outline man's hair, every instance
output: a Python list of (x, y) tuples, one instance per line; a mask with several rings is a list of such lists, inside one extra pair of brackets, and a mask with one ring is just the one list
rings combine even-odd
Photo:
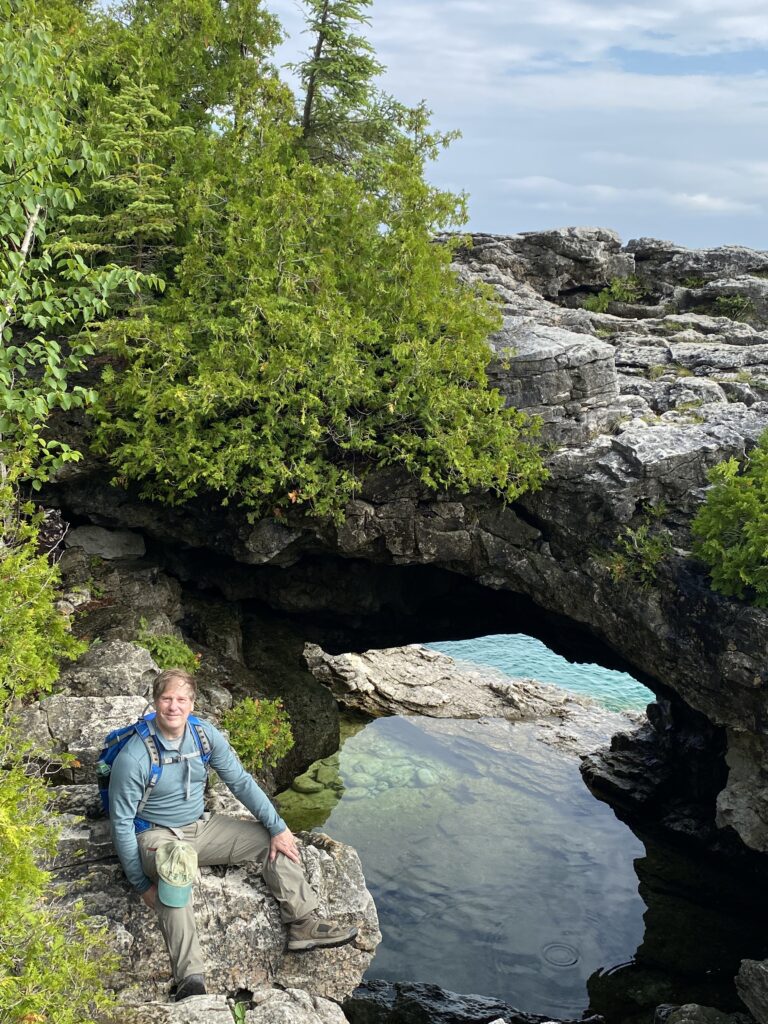
[(154, 679), (152, 694), (154, 703), (160, 698), (170, 683), (181, 683), (186, 685), (190, 689), (193, 702), (197, 697), (197, 685), (193, 676), (184, 670), (176, 668), (172, 668), (163, 671)]

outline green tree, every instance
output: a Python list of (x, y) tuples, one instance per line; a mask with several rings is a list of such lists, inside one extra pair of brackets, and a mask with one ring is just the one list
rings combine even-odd
[(692, 528), (695, 538), (694, 553), (709, 565), (713, 589), (726, 595), (749, 599), (758, 606), (768, 607), (768, 430), (761, 437), (757, 446), (741, 464), (733, 457), (712, 468), (709, 475), (711, 486), (704, 504), (694, 520)]
[(34, 482), (38, 487), (40, 472), (79, 456), (65, 444), (43, 436), (50, 411), (88, 405), (96, 394), (82, 385), (69, 386), (69, 375), (84, 367), (84, 358), (92, 351), (86, 334), (78, 330), (107, 312), (109, 294), (125, 282), (135, 288), (137, 278), (127, 270), (111, 265), (93, 271), (63, 238), (52, 231), (62, 213), (73, 209), (81, 194), (72, 180), (84, 170), (97, 175), (105, 164), (73, 127), (67, 113), (80, 92), (77, 68), (61, 66), (62, 53), (46, 24), (22, 17), (26, 9), (12, 0), (0, 0), (0, 67), (4, 68), (0, 104), (3, 147), (0, 157), (0, 449), (0, 463), (7, 462), (10, 452), (19, 447), (34, 453), (28, 464), (37, 470)]
[(401, 465), (432, 487), (488, 486), (511, 498), (543, 478), (531, 424), (487, 387), (485, 371), (490, 355), (485, 336), (499, 323), (497, 310), (486, 294), (463, 285), (450, 270), (450, 247), (433, 244), (433, 232), (452, 223), (458, 202), (423, 182), (421, 157), (406, 143), (381, 176), (382, 190), (374, 196), (342, 169), (310, 164), (294, 146), (291, 126), (260, 121), (221, 134), (214, 169), (190, 196), (191, 242), (179, 267), (177, 286), (137, 331), (110, 345), (121, 371), (107, 371), (98, 438), (100, 449), (109, 453), (121, 476), (142, 480), (144, 493), (174, 503), (206, 490), (241, 500), (258, 515), (292, 503), (304, 503), (317, 514), (337, 514), (372, 465)]
[(379, 142), (390, 133), (390, 124), (384, 116), (373, 81), (384, 69), (376, 59), (372, 46), (365, 37), (354, 32), (355, 26), (368, 24), (366, 12), (373, 0), (307, 0), (307, 29), (314, 38), (311, 50), (304, 61), (294, 66), (299, 75), (304, 90), (301, 117), (302, 138), (312, 159), (350, 166), (373, 141)]
[(145, 495), (176, 503), (205, 491), (241, 501), (257, 516), (297, 503), (319, 515), (338, 514), (372, 466), (400, 465), (431, 487), (488, 487), (511, 499), (544, 479), (532, 424), (488, 388), (485, 371), (491, 355), (485, 338), (501, 319), (489, 291), (464, 285), (450, 270), (451, 246), (434, 244), (434, 233), (460, 225), (465, 215), (463, 199), (430, 187), (424, 177), (425, 162), (436, 156), (444, 140), (430, 131), (424, 109), (409, 111), (405, 129), (390, 136), (377, 157), (376, 183), (339, 162), (310, 161), (288, 92), (272, 75), (253, 75), (254, 59), (245, 52), (241, 71), (232, 63), (231, 102), (207, 140), (208, 154), (185, 192), (188, 241), (175, 280), (163, 302), (138, 321), (124, 325), (104, 343), (116, 364), (106, 370), (96, 443), (111, 458), (119, 478), (140, 480)]
[(154, 102), (160, 87), (147, 81), (143, 59), (135, 56), (131, 73), (119, 75), (114, 90), (100, 89), (92, 98), (88, 112), (90, 140), (96, 151), (109, 155), (109, 168), (81, 185), (89, 200), (63, 221), (72, 248), (90, 262), (112, 262), (142, 273), (165, 273), (174, 266), (176, 249), (173, 243), (178, 227), (178, 218), (168, 182), (175, 156), (182, 142), (193, 134), (191, 129), (171, 124), (171, 118)]

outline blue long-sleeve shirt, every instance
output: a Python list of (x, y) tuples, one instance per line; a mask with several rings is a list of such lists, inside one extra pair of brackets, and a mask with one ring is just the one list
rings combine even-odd
[[(110, 776), (110, 817), (113, 844), (129, 882), (140, 894), (149, 889), (153, 882), (143, 873), (134, 822), (149, 779), (151, 764), (149, 754), (142, 739), (134, 734), (116, 757)], [(163, 765), (160, 777), (141, 813), (142, 818), (156, 825), (178, 828), (191, 824), (203, 815), (206, 769), (199, 756)], [(211, 746), (210, 765), (235, 796), (265, 827), (273, 837), (286, 829), (286, 825), (268, 798), (242, 766), (229, 742), (210, 722), (202, 721), (202, 725)], [(180, 754), (194, 753), (200, 749), (188, 723), (181, 741), (167, 742), (170, 749), (178, 749)]]

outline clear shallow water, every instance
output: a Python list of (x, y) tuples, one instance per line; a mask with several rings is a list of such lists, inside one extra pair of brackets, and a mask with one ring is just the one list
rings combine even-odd
[(565, 689), (592, 697), (612, 710), (644, 709), (654, 698), (653, 693), (630, 675), (591, 664), (575, 664), (556, 654), (535, 638), (521, 634), (499, 634), (460, 641), (442, 641), (424, 645), (448, 655), (456, 660), (493, 667), (511, 677), (525, 677), (557, 685)]
[(305, 785), (323, 786), (305, 795), (290, 791), (278, 798), (282, 814), (293, 829), (317, 828), (357, 849), (380, 916), (383, 939), (367, 977), (430, 982), (454, 991), (495, 995), (522, 1009), (557, 1016), (579, 1016), (588, 1004), (587, 981), (594, 971), (630, 961), (643, 934), (643, 909), (632, 861), (643, 854), (643, 846), (604, 804), (596, 802), (580, 780), (577, 758), (536, 741), (536, 727), (491, 720), (486, 722), (393, 717), (375, 720), (347, 739), (340, 753), (317, 764), (303, 777)]

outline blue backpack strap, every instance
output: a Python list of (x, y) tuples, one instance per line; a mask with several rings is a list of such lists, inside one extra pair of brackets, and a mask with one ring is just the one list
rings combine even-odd
[(139, 820), (144, 807), (159, 779), (162, 771), (162, 760), (151, 724), (154, 714), (138, 719), (135, 725), (135, 731), (143, 741), (150, 758), (150, 769), (149, 778), (142, 798), (137, 808), (136, 816)]

